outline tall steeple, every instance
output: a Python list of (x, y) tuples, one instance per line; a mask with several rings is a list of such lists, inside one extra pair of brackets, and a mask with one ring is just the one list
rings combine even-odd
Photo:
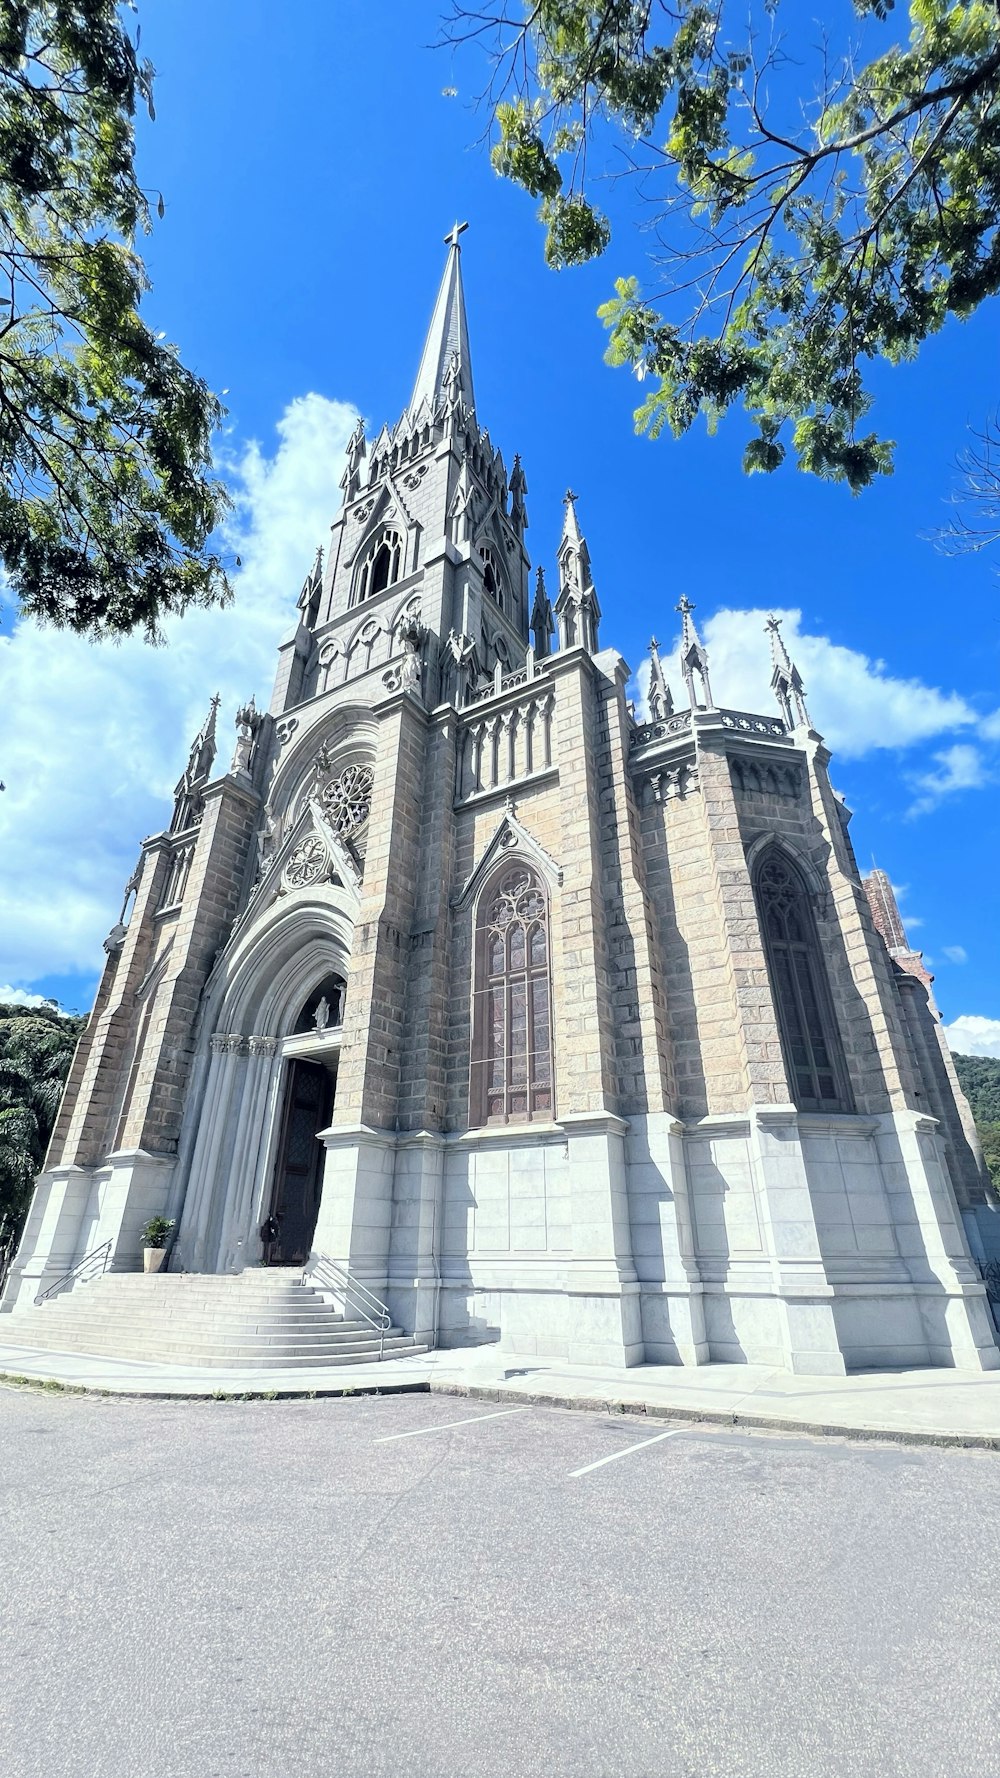
[(456, 222), (445, 239), (449, 252), (444, 274), (435, 305), (408, 411), (411, 418), (425, 400), (431, 412), (445, 393), (457, 393), (470, 409), (475, 409), (468, 330), (461, 270), (461, 252), (459, 237), (469, 224)]

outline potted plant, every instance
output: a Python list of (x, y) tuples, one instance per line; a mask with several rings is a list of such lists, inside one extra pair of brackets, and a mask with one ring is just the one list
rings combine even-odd
[(165, 1259), (168, 1239), (175, 1225), (174, 1219), (167, 1219), (162, 1216), (154, 1216), (144, 1226), (141, 1232), (143, 1246), (144, 1272), (149, 1273), (158, 1272)]

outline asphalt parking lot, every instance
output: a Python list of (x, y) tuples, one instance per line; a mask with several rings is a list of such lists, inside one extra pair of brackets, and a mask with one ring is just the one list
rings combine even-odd
[(1000, 1458), (989, 1454), (731, 1432), (426, 1395), (291, 1402), (148, 1402), (25, 1392), (0, 1388), (0, 1499), (2, 1503), (0, 1766), (5, 1778), (412, 1778), (445, 1774), (638, 1778), (849, 1775), (1000, 1775)]

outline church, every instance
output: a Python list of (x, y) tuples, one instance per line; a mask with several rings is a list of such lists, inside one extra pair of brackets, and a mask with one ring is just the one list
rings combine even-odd
[(861, 879), (825, 748), (775, 620), (768, 624), (775, 708), (762, 714), (718, 707), (692, 604), (682, 597), (681, 684), (670, 687), (654, 643), (644, 721), (627, 697), (631, 668), (602, 634), (599, 596), (575, 495), (569, 493), (556, 564), (530, 573), (526, 475), (516, 454), (509, 467), (477, 414), (457, 225), (411, 396), (396, 426), (350, 439), (340, 509), (301, 591), (266, 713), (251, 700), (237, 712), (231, 758), (214, 704), (192, 746), (165, 830), (143, 841), (5, 1293), (4, 1309), (44, 1318), (44, 1293), (69, 1277), (74, 1296), (94, 1289), (84, 1262), (99, 1251), (111, 1276), (141, 1269), (141, 1228), (156, 1214), (175, 1220), (166, 1276), (338, 1278), (382, 1306), (402, 1333), (428, 1347), (499, 1342), (502, 1350), (598, 1365), (749, 1363), (830, 1376), (865, 1367), (997, 1368), (1000, 1351), (976, 1259), (1000, 1250), (1000, 1219), (919, 954), (910, 949), (885, 875)]

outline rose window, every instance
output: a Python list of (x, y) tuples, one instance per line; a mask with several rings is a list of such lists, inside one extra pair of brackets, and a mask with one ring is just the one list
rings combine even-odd
[(349, 838), (363, 828), (369, 819), (374, 778), (372, 769), (368, 766), (352, 765), (345, 768), (338, 777), (325, 786), (320, 795), (321, 804), (331, 824), (342, 837)]
[(287, 887), (296, 888), (311, 885), (319, 881), (327, 871), (328, 865), (327, 849), (322, 840), (315, 835), (306, 839), (292, 854), (286, 864), (283, 875)]

